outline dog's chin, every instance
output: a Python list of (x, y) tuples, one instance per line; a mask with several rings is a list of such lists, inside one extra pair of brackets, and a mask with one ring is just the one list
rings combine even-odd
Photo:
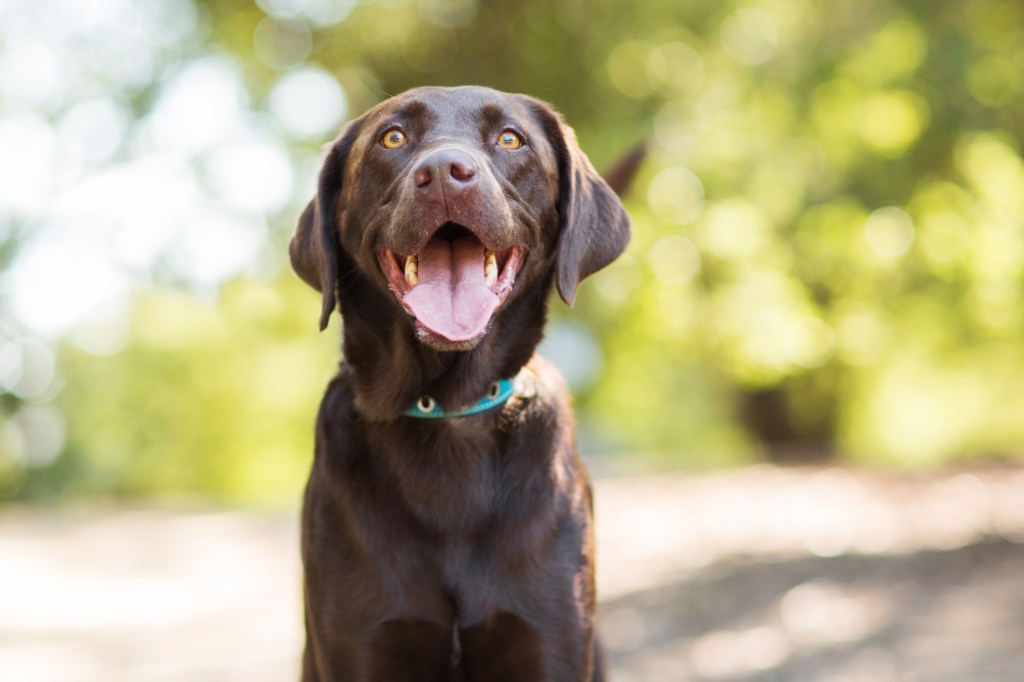
[(415, 320), (415, 335), (418, 341), (432, 350), (439, 352), (463, 352), (470, 351), (477, 347), (487, 335), (491, 326), (490, 322), (484, 331), (475, 337), (468, 340), (452, 341), (426, 328), (419, 322)]

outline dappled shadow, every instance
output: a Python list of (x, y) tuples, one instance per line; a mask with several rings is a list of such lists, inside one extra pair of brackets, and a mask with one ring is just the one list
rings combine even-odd
[(735, 560), (714, 564), (686, 578), (603, 603), (600, 624), (616, 681), (724, 680), (730, 682), (803, 681), (810, 680), (882, 682), (898, 680), (1016, 682), (1024, 669), (1024, 546), (1001, 539), (990, 539), (957, 549), (882, 556), (845, 555), (840, 557), (747, 562)]
[[(600, 630), (611, 662), (610, 682), (1018, 682), (1024, 669), (1024, 470), (984, 467), (908, 475), (841, 469), (761, 467), (701, 476), (665, 474), (596, 480)], [(295, 677), (303, 639), (298, 524), (294, 517), (208, 509), (52, 507), (0, 508), (0, 678), (25, 682), (104, 682), (121, 679), (220, 682), (274, 682)]]

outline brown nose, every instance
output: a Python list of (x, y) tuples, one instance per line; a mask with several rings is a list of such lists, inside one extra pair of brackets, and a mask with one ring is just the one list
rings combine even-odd
[(472, 156), (466, 152), (455, 148), (441, 148), (428, 153), (419, 163), (413, 172), (413, 181), (417, 189), (431, 198), (441, 199), (445, 193), (449, 195), (465, 190), (477, 183), (477, 166)]

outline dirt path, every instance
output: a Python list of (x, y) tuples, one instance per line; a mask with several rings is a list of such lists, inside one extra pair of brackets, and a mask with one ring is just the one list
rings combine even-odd
[[(761, 467), (727, 474), (606, 479), (597, 483), (601, 628), (616, 682), (671, 682), (679, 680), (869, 682), (1019, 682), (1024, 679), (1024, 470), (1000, 468), (952, 471), (925, 477), (902, 477), (836, 469), (784, 469)], [(10, 509), (0, 512), (0, 679), (16, 682), (227, 681), (268, 682), (295, 679), (302, 636), (295, 519), (230, 511), (56, 509)]]

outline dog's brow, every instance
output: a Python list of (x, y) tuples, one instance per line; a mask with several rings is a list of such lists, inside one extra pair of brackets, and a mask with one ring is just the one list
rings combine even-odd
[(404, 118), (425, 118), (429, 112), (428, 106), (421, 100), (411, 100), (401, 106), (398, 110), (399, 115)]
[(479, 113), (481, 119), (485, 126), (494, 127), (501, 124), (505, 118), (505, 113), (500, 107), (492, 103), (489, 103), (482, 106)]

